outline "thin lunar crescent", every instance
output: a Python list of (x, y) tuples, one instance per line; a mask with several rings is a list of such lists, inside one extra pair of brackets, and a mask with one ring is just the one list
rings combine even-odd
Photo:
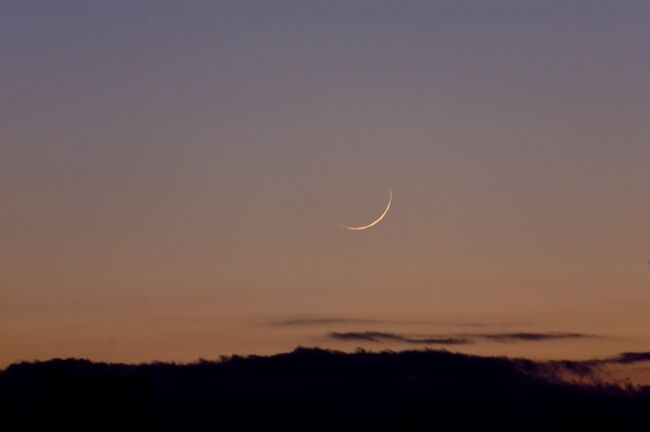
[(384, 219), (390, 208), (392, 200), (392, 187), (389, 191), (389, 199), (386, 207), (382, 214), (374, 221), (367, 225), (355, 227), (342, 225), (342, 228), (349, 230), (356, 231), (360, 231), (368, 229), (376, 225)]

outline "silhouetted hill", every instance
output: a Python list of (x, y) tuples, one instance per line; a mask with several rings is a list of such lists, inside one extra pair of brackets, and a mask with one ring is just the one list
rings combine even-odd
[(290, 353), (271, 356), (228, 357), (218, 362), (202, 362), (186, 365), (158, 363), (142, 365), (105, 364), (76, 359), (14, 364), (0, 374), (0, 399), (3, 425), (14, 425), (4, 430), (165, 430), (176, 431), (199, 430), (279, 430), (322, 431), (361, 430), (366, 431), (501, 430), (650, 430), (650, 392), (648, 388), (635, 390), (604, 386), (583, 386), (568, 384), (555, 379), (557, 365), (523, 360), (478, 357), (438, 351), (415, 351), (374, 353), (358, 352), (353, 354), (315, 349), (300, 348)]

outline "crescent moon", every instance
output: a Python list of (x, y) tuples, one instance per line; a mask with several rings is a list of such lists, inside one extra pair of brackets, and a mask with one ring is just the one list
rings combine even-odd
[(354, 227), (355, 226), (349, 226), (341, 225), (342, 228), (353, 231), (360, 231), (365, 230), (371, 228), (376, 225), (384, 219), (390, 208), (392, 200), (392, 187), (389, 190), (389, 199), (386, 207), (382, 214), (375, 220), (367, 225)]

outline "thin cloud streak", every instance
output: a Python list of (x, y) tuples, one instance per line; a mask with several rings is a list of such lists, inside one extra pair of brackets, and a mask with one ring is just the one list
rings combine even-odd
[(540, 333), (526, 332), (504, 333), (474, 334), (446, 335), (412, 335), (391, 332), (371, 331), (351, 331), (349, 332), (332, 332), (328, 333), (328, 337), (338, 340), (349, 341), (358, 341), (378, 343), (387, 342), (397, 342), (411, 344), (419, 344), (423, 345), (430, 344), (450, 345), (469, 344), (475, 343), (480, 340), (485, 340), (497, 342), (534, 342), (551, 340), (583, 338), (594, 336), (580, 333), (570, 332), (544, 332)]
[(465, 322), (459, 321), (418, 320), (401, 320), (337, 317), (301, 316), (296, 317), (290, 317), (269, 322), (267, 324), (278, 326), (286, 326), (291, 327), (296, 326), (318, 326), (348, 324), (383, 324), (406, 325), (428, 325), (458, 327), (505, 327), (520, 326), (528, 324), (519, 322), (490, 323), (470, 321)]
[(472, 343), (472, 341), (466, 338), (444, 337), (412, 337), (394, 333), (386, 332), (364, 331), (366, 332), (330, 332), (328, 336), (335, 339), (342, 340), (364, 341), (381, 343), (387, 341), (408, 343), (411, 344), (429, 344), (452, 345), (465, 344)]
[(650, 361), (650, 352), (626, 352), (608, 360), (605, 360), (605, 362), (612, 363), (617, 363), (624, 364), (640, 362), (646, 361)]
[(517, 332), (513, 333), (501, 333), (468, 335), (475, 338), (480, 338), (498, 342), (508, 342), (531, 341), (539, 341), (561, 339), (572, 339), (579, 338), (592, 337), (594, 336), (572, 332), (546, 332), (542, 333), (526, 332)]

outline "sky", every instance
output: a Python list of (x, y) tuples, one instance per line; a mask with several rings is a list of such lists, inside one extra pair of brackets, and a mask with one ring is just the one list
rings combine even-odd
[[(466, 344), (432, 346), (465, 352), (549, 358), (588, 358), (650, 348), (650, 2), (644, 1), (202, 1), (8, 1), (0, 2), (0, 365), (22, 360), (74, 357), (111, 361), (191, 360), (235, 353), (267, 353), (291, 350), (298, 345), (371, 349), (423, 347), (416, 339), (437, 337), (470, 338)], [(383, 212), (391, 189), (392, 205), (384, 220), (369, 230), (352, 233), (340, 225), (366, 225)], [(378, 341), (344, 333), (372, 331), (394, 334)], [(497, 338), (521, 332), (564, 337)]]

